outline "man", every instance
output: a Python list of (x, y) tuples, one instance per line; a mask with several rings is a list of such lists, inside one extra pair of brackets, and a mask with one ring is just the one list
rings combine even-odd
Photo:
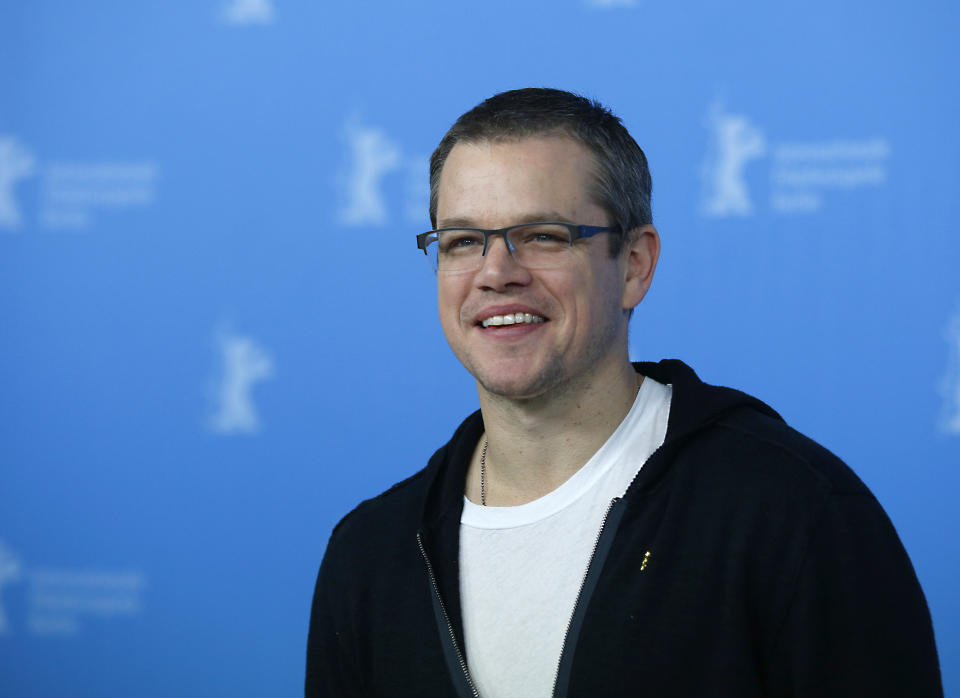
[(661, 244), (650, 214), (650, 179), (644, 155), (617, 118), (597, 103), (558, 90), (528, 89), (498, 94), (459, 118), (431, 159), (431, 220), (435, 229), (417, 238), (436, 269), (440, 321), (451, 348), (476, 381), (481, 409), (466, 420), (423, 470), (354, 510), (334, 529), (318, 576), (308, 642), (306, 695), (461, 696), (926, 696), (943, 694), (929, 614), (909, 560), (881, 507), (854, 474), (830, 453), (786, 426), (773, 409), (739, 392), (705, 385), (680, 361), (630, 364), (627, 345), (629, 317), (651, 284)]

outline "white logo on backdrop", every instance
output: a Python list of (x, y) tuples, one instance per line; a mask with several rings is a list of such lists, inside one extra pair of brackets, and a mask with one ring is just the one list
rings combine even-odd
[(253, 338), (226, 331), (220, 331), (217, 338), (220, 360), (220, 372), (213, 391), (214, 409), (209, 421), (209, 428), (217, 434), (256, 434), (260, 429), (260, 421), (251, 396), (254, 385), (273, 377), (274, 365), (271, 357)]
[(720, 102), (715, 102), (708, 111), (707, 123), (711, 136), (707, 157), (701, 170), (705, 185), (705, 193), (702, 204), (702, 212), (708, 216), (749, 215), (753, 208), (744, 174), (747, 163), (764, 155), (766, 151), (766, 142), (763, 132), (751, 124), (744, 115), (726, 113)]
[[(28, 219), (35, 219), (44, 229), (79, 229), (88, 227), (94, 222), (94, 213), (98, 211), (115, 211), (149, 206), (155, 202), (159, 168), (151, 161), (135, 162), (106, 161), (86, 162), (49, 162), (40, 168), (33, 154), (15, 139), (8, 136), (0, 136), (0, 228), (17, 229)], [(39, 209), (28, 216), (23, 215), (14, 195), (15, 186), (18, 181), (35, 174), (40, 176)]]
[(41, 223), (47, 228), (87, 228), (93, 221), (93, 214), (97, 209), (115, 211), (149, 206), (155, 202), (159, 168), (154, 162), (137, 162), (101, 161), (97, 162), (69, 162), (53, 163), (44, 170), (44, 185), (41, 200)]
[(941, 381), (940, 390), (943, 400), (943, 407), (940, 427), (944, 433), (952, 435), (960, 435), (960, 310), (958, 310), (949, 321), (944, 333), (944, 337), (948, 345), (948, 359), (947, 368)]
[(14, 187), (18, 181), (34, 174), (35, 168), (35, 161), (33, 155), (13, 137), (3, 135), (0, 139), (0, 228), (14, 229), (20, 227), (22, 220), (22, 216), (14, 195)]
[(422, 221), (426, 219), (429, 199), (429, 158), (422, 155), (406, 155), (400, 144), (380, 128), (361, 125), (351, 118), (344, 130), (349, 151), (349, 163), (338, 177), (342, 203), (338, 215), (340, 223), (352, 226), (385, 224), (391, 221), (391, 208), (384, 182), (391, 173), (399, 173), (404, 177), (403, 202), (397, 205), (405, 219), (413, 221)]
[(849, 190), (885, 184), (887, 177), (887, 160), (892, 150), (885, 139), (877, 138), (862, 141), (838, 140), (815, 142), (781, 143), (774, 148), (771, 172), (771, 208), (778, 213), (801, 213), (818, 211), (822, 206), (824, 193), (829, 190)]
[(79, 569), (35, 569), (30, 573), (28, 629), (34, 635), (74, 635), (81, 629), (80, 621), (84, 616), (102, 619), (137, 616), (142, 610), (141, 594), (146, 584), (146, 577), (138, 571)]
[(400, 168), (402, 155), (401, 148), (380, 129), (350, 125), (347, 129), (347, 137), (350, 149), (350, 166), (344, 178), (346, 202), (340, 213), (340, 220), (347, 225), (380, 224), (387, 222), (388, 214), (386, 201), (381, 184), (383, 177), (389, 172)]
[(21, 576), (21, 565), (19, 560), (0, 540), (0, 634), (6, 634), (10, 632), (10, 627), (9, 618), (4, 608), (2, 596), (3, 587), (11, 582), (18, 581)]
[(714, 217), (751, 215), (755, 210), (749, 192), (747, 163), (770, 154), (769, 173), (769, 208), (780, 214), (812, 213), (822, 208), (826, 194), (831, 191), (847, 191), (883, 185), (887, 181), (888, 160), (892, 149), (884, 138), (858, 140), (840, 139), (770, 143), (765, 133), (744, 115), (727, 113), (718, 101), (709, 107), (706, 122), (710, 135), (706, 158), (701, 171), (705, 186), (701, 209), (702, 215)]
[[(142, 610), (141, 593), (146, 585), (146, 578), (141, 572), (125, 570), (105, 570), (58, 568), (36, 568), (26, 571), (18, 558), (0, 540), (0, 590), (9, 583), (24, 580), (28, 582), (25, 607), (26, 629), (32, 635), (73, 635), (80, 631), (83, 617), (102, 619), (136, 615)], [(0, 603), (0, 634), (12, 634), (15, 626)]]
[(261, 25), (272, 24), (275, 19), (275, 11), (271, 0), (232, 0), (221, 10), (220, 17), (225, 23), (235, 25)]

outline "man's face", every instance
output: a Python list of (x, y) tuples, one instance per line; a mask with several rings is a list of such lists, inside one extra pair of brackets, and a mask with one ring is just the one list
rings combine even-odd
[[(438, 273), (438, 304), (442, 327), (452, 350), (487, 392), (517, 399), (533, 398), (587, 379), (610, 362), (625, 360), (627, 321), (624, 305), (624, 257), (610, 258), (607, 234), (576, 242), (561, 267), (532, 270), (520, 266), (510, 255), (501, 236), (492, 240), (480, 270), (464, 273)], [(594, 160), (587, 148), (569, 137), (556, 135), (501, 141), (457, 144), (449, 154), (441, 174), (437, 210), (437, 228), (461, 226), (494, 229), (525, 222), (552, 220), (602, 226), (610, 223), (604, 210), (593, 202), (588, 192)], [(487, 318), (519, 313), (530, 315), (535, 321), (482, 327)]]

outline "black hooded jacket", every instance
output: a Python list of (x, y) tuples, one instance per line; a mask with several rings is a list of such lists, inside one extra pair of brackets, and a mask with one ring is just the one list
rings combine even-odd
[[(942, 696), (938, 661), (928, 608), (908, 557), (883, 509), (856, 475), (834, 455), (792, 429), (768, 406), (738, 391), (706, 385), (685, 364), (672, 360), (635, 364), (637, 371), (674, 388), (665, 442), (645, 464), (625, 495), (611, 504), (572, 616), (557, 674), (555, 696)], [(468, 417), (422, 471), (354, 509), (333, 530), (317, 580), (308, 638), (306, 696), (477, 696), (466, 668), (459, 597), (458, 538), (467, 465), (484, 427), (479, 411)]]

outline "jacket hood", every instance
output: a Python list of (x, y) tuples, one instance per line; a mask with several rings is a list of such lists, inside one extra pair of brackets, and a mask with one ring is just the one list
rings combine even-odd
[(682, 438), (720, 420), (735, 410), (752, 409), (778, 420), (783, 421), (777, 412), (761, 401), (736, 389), (710, 385), (703, 382), (691, 368), (681, 361), (668, 358), (657, 363), (647, 362), (634, 362), (634, 367), (638, 372), (659, 382), (673, 385), (673, 394), (665, 443)]
[(654, 486), (666, 472), (675, 455), (693, 436), (741, 410), (750, 410), (778, 421), (784, 421), (776, 411), (762, 401), (738, 390), (704, 383), (691, 368), (681, 361), (668, 358), (657, 363), (647, 362), (637, 362), (633, 364), (638, 373), (664, 384), (670, 384), (673, 388), (667, 431), (664, 442), (648, 460), (627, 492), (627, 497)]

